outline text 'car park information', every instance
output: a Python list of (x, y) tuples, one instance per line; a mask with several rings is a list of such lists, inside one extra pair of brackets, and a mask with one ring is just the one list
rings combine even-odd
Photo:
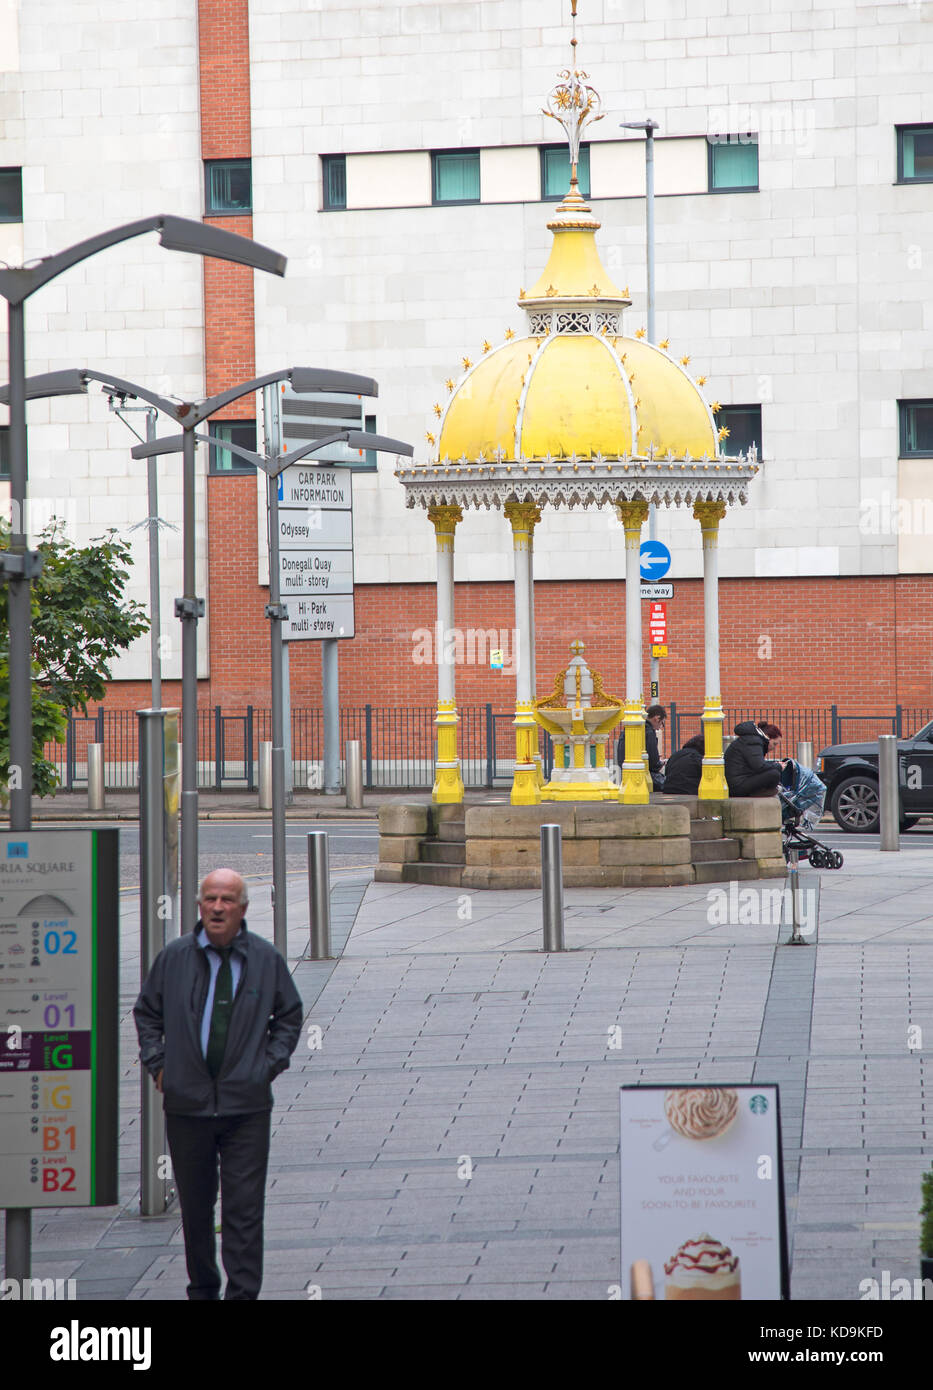
[(11, 1208), (111, 1204), (117, 1201), (118, 953), (118, 831), (26, 830), (0, 833), (0, 1206)]
[(281, 597), (288, 610), (282, 634), (285, 641), (354, 637), (352, 501), (352, 469), (297, 464), (285, 469), (280, 476), (279, 507), (279, 572)]

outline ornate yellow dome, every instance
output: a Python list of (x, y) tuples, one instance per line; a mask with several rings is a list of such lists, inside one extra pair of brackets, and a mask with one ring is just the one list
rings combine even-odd
[(632, 304), (625, 291), (619, 292), (602, 265), (594, 238), (599, 225), (577, 191), (575, 181), (549, 225), (554, 237), (548, 265), (528, 296), (522, 290), (518, 304), (529, 314), (531, 334), (494, 349), (485, 343), (485, 354), (474, 364), (465, 359), (466, 374), (453, 390), (445, 410), (435, 407), (441, 418), (435, 456), (438, 461), (492, 459), (523, 461), (551, 457), (623, 457), (718, 458), (717, 426), (696, 380), (665, 349), (620, 333), (621, 310)]

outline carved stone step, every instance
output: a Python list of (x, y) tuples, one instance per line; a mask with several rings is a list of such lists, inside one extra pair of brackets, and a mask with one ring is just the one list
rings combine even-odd
[(700, 862), (737, 860), (741, 857), (739, 841), (732, 839), (726, 839), (691, 840), (691, 862), (696, 863)]

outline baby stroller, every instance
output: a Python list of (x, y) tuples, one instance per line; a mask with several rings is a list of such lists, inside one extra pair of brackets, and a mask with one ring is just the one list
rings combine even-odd
[(777, 790), (782, 803), (782, 839), (785, 860), (789, 860), (791, 849), (797, 849), (799, 862), (809, 860), (813, 867), (836, 869), (843, 867), (843, 855), (818, 841), (809, 833), (819, 822), (823, 813), (826, 788), (817, 774), (793, 759), (788, 759), (782, 773), (781, 782)]

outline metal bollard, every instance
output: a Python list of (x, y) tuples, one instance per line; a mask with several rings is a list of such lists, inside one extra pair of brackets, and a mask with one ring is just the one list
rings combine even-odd
[(88, 809), (96, 812), (104, 810), (105, 803), (103, 743), (92, 743), (87, 745), (87, 765)]
[(360, 740), (346, 741), (345, 748), (346, 790), (346, 807), (352, 809), (361, 809), (363, 805), (363, 784), (362, 751)]
[(898, 776), (898, 757), (897, 738), (893, 735), (882, 735), (878, 737), (879, 751), (879, 784), (881, 851), (899, 851), (899, 826), (900, 814)]
[(330, 898), (328, 836), (326, 832), (310, 832), (307, 837), (308, 845), (308, 866), (310, 925), (310, 960), (330, 959)]
[(801, 935), (800, 930), (799, 870), (798, 865), (798, 852), (797, 848), (790, 848), (787, 870), (787, 886), (790, 892), (791, 901), (792, 935), (787, 944), (792, 945), (804, 945), (808, 944)]
[(808, 769), (813, 769), (813, 746), (812, 741), (798, 741), (797, 745), (796, 758), (797, 762), (802, 766)]
[(259, 772), (258, 807), (262, 810), (272, 810), (272, 753), (273, 743), (269, 742), (260, 742), (259, 749)]
[(564, 950), (563, 927), (563, 899), (561, 827), (556, 824), (545, 824), (540, 827), (541, 843), (541, 862), (543, 929), (543, 950), (548, 951), (560, 951)]

